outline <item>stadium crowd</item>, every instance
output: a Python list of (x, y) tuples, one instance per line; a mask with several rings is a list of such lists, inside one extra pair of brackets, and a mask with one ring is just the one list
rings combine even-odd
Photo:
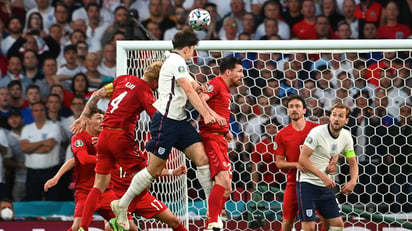
[[(87, 100), (95, 90), (116, 78), (116, 41), (127, 39), (145, 40), (152, 38), (170, 40), (178, 30), (185, 29), (188, 12), (194, 8), (204, 8), (211, 13), (211, 24), (208, 30), (196, 32), (201, 40), (268, 40), (293, 39), (411, 39), (412, 19), (412, 0), (280, 0), (233, 0), (229, 1), (205, 0), (104, 0), (100, 1), (92, 0), (75, 1), (71, 0), (0, 0), (0, 161), (0, 197), (8, 197), (15, 201), (46, 200), (73, 200), (70, 174), (53, 189), (44, 194), (43, 184), (55, 174), (65, 160), (71, 158), (70, 141), (72, 134), (69, 127), (80, 115)], [(283, 189), (286, 175), (277, 169), (275, 163), (272, 148), (268, 148), (277, 131), (289, 123), (284, 100), (288, 95), (298, 94), (306, 99), (308, 120), (327, 124), (329, 110), (334, 103), (343, 102), (353, 109), (348, 127), (355, 138), (355, 147), (360, 163), (360, 185), (347, 200), (351, 203), (378, 204), (384, 201), (390, 206), (373, 208), (385, 212), (412, 212), (412, 176), (404, 173), (412, 172), (411, 72), (412, 51), (397, 52), (294, 54), (254, 52), (231, 54), (242, 58), (245, 72), (244, 85), (234, 94), (233, 101), (231, 130), (236, 139), (231, 144), (229, 155), (233, 162), (235, 191), (247, 190), (261, 184)], [(219, 52), (207, 54), (199, 52), (196, 63), (190, 65), (190, 71), (198, 82), (203, 83), (218, 75), (217, 60), (225, 55)], [(135, 27), (133, 35), (127, 34), (129, 9), (136, 9), (140, 27)], [(195, 179), (193, 171), (188, 170), (189, 178)], [(339, 171), (349, 171), (344, 167)], [(198, 192), (193, 189), (192, 196)]]

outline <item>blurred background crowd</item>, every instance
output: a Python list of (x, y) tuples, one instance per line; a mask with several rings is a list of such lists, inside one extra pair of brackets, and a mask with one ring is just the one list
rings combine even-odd
[[(44, 194), (43, 183), (54, 175), (65, 160), (71, 157), (69, 126), (81, 113), (86, 101), (93, 91), (116, 78), (116, 41), (128, 39), (139, 40), (171, 40), (178, 29), (189, 29), (186, 20), (191, 9), (204, 8), (210, 12), (211, 23), (207, 31), (196, 32), (202, 40), (365, 39), (406, 39), (411, 37), (412, 21), (412, 0), (227, 0), (82, 0), (0, 0), (0, 172), (0, 197), (8, 197), (15, 201), (50, 200), (72, 200), (71, 175), (67, 175), (58, 186)], [(300, 94), (307, 100), (307, 120), (328, 123), (328, 110), (337, 101), (348, 104), (353, 110), (348, 126), (354, 137), (361, 170), (360, 184), (355, 195), (345, 199), (351, 203), (375, 206), (375, 210), (412, 212), (412, 170), (411, 75), (412, 55), (410, 50), (396, 52), (288, 54), (268, 52), (228, 53), (199, 51), (190, 67), (191, 74), (200, 82), (204, 83), (218, 74), (218, 61), (221, 56), (234, 55), (242, 58), (245, 71), (244, 85), (234, 92), (231, 129), (236, 136), (229, 153), (233, 162), (235, 191), (232, 199), (245, 200), (245, 191), (253, 190), (259, 184), (285, 189), (285, 173), (277, 170), (274, 160), (272, 142), (277, 131), (289, 123), (285, 102), (287, 95)], [(189, 171), (190, 197), (200, 198), (193, 171)], [(376, 206), (385, 200), (387, 206)], [(338, 174), (337, 181), (345, 181)], [(340, 171), (349, 171), (343, 167)]]

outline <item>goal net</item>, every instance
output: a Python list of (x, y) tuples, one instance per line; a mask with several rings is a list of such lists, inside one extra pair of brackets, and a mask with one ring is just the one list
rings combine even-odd
[[(337, 183), (336, 196), (342, 206), (342, 214), (346, 227), (358, 227), (363, 230), (391, 230), (412, 229), (412, 151), (411, 92), (412, 40), (277, 40), (273, 41), (201, 41), (189, 66), (191, 74), (201, 85), (219, 74), (218, 63), (220, 58), (233, 55), (242, 59), (245, 74), (243, 85), (232, 91), (232, 103), (231, 130), (236, 139), (229, 145), (229, 156), (232, 162), (233, 174), (233, 190), (222, 215), (227, 230), (280, 230), (283, 194), (286, 184), (286, 174), (276, 168), (271, 142), (277, 131), (289, 123), (285, 103), (286, 97), (295, 93), (303, 96), (307, 105), (306, 120), (327, 124), (330, 107), (337, 102), (342, 102), (351, 107), (352, 111), (347, 127), (353, 136), (359, 167), (359, 179), (354, 193), (348, 196), (338, 192), (349, 178), (349, 168), (344, 158), (340, 159), (335, 178)], [(161, 178), (152, 184), (151, 191), (160, 200), (166, 203), (191, 231), (204, 229), (207, 207), (204, 194), (196, 178), (194, 164), (186, 159), (182, 153), (175, 151), (168, 163), (168, 168), (173, 168), (186, 163), (188, 170), (187, 176)], [(117, 41), (117, 75), (130, 74), (141, 76), (145, 67), (154, 61), (163, 60), (172, 47), (171, 41)], [(143, 145), (147, 138), (149, 118), (142, 116), (137, 131), (138, 142)], [(137, 217), (140, 229), (166, 229), (167, 226), (153, 220), (147, 220)], [(189, 104), (187, 110), (190, 119), (195, 127), (198, 114)], [(300, 223), (296, 221), (295, 228), (300, 230)]]

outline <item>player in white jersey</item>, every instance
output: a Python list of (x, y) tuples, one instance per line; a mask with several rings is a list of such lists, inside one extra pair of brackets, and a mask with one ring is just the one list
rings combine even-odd
[(192, 125), (186, 119), (185, 105), (186, 107), (187, 98), (195, 108), (203, 117), (206, 124), (211, 124), (217, 121), (209, 112), (207, 107), (203, 104), (198, 95), (198, 91), (202, 89), (196, 81), (190, 76), (185, 60), (190, 60), (194, 52), (194, 48), (197, 44), (199, 40), (196, 34), (192, 31), (183, 30), (176, 33), (172, 42), (174, 49), (168, 58), (164, 61), (159, 75), (158, 86), (159, 99), (153, 105), (157, 110), (152, 119), (150, 127), (151, 139), (146, 145), (146, 149), (150, 154), (148, 166), (135, 175), (127, 191), (119, 201), (112, 201), (112, 208), (116, 216), (118, 224), (126, 230), (129, 229), (128, 225), (127, 208), (136, 195), (140, 194), (145, 189), (149, 186), (152, 181), (160, 175), (162, 170), (165, 166), (170, 152), (173, 147), (184, 152), (188, 158), (196, 164), (198, 172), (198, 179), (206, 194), (209, 195), (212, 187), (209, 166), (209, 161), (204, 149), (200, 136)]
[(302, 223), (302, 227), (304, 231), (315, 231), (315, 210), (317, 209), (322, 216), (327, 220), (330, 226), (328, 231), (342, 231), (344, 226), (343, 220), (340, 214), (339, 207), (333, 189), (336, 186), (334, 180), (328, 175), (326, 170), (330, 162), (333, 158), (341, 153), (345, 156), (350, 168), (350, 181), (345, 184), (341, 189), (341, 193), (348, 194), (352, 193), (356, 184), (358, 177), (358, 166), (353, 146), (353, 141), (350, 132), (342, 127), (348, 122), (350, 112), (350, 108), (342, 104), (336, 104), (332, 107), (329, 124), (323, 125), (313, 128), (308, 135), (301, 150), (299, 161), (304, 170), (298, 171), (297, 178), (297, 192), (299, 213), (299, 217)]

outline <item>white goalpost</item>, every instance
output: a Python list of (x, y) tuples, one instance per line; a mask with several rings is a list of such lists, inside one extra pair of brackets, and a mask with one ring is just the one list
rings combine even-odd
[[(227, 219), (224, 223), (227, 230), (251, 230), (259, 228), (266, 230), (279, 230), (282, 217), (282, 200), (286, 182), (286, 173), (276, 169), (274, 161), (269, 158), (271, 153), (270, 147), (261, 146), (264, 139), (269, 136), (264, 129), (265, 123), (255, 125), (256, 117), (272, 118), (279, 130), (289, 122), (283, 100), (292, 93), (304, 96), (308, 107), (306, 119), (326, 124), (330, 105), (337, 102), (349, 104), (353, 111), (347, 127), (352, 133), (360, 169), (359, 183), (350, 197), (336, 192), (342, 211), (346, 227), (361, 227), (366, 230), (412, 229), (412, 200), (412, 153), (411, 135), (406, 133), (412, 124), (404, 111), (411, 107), (412, 96), (412, 39), (400, 40), (322, 40), (208, 41), (200, 41), (193, 59), (188, 63), (191, 74), (202, 85), (218, 74), (218, 60), (230, 54), (242, 58), (245, 72), (244, 85), (232, 91), (232, 108), (231, 129), (236, 139), (230, 146), (229, 156), (232, 161), (233, 175), (233, 192), (226, 205)], [(188, 170), (187, 176), (160, 178), (151, 185), (151, 193), (168, 205), (172, 212), (177, 215), (189, 230), (203, 230), (207, 209), (204, 194), (194, 174), (194, 166), (180, 151), (174, 150), (167, 164), (167, 168), (175, 168), (186, 163)], [(165, 59), (172, 47), (171, 41), (117, 41), (117, 75), (131, 74), (141, 77), (145, 68), (153, 62)], [(141, 115), (136, 131), (138, 144), (143, 151), (149, 128), (149, 119), (147, 115)], [(167, 226), (152, 219), (146, 220), (136, 216), (140, 230), (167, 230)], [(347, 162), (341, 160), (335, 178), (339, 185), (343, 185), (349, 177)], [(189, 104), (187, 113), (195, 127), (198, 115)], [(326, 77), (325, 71), (330, 71), (330, 79)], [(296, 229), (300, 229), (300, 223), (295, 222)]]

